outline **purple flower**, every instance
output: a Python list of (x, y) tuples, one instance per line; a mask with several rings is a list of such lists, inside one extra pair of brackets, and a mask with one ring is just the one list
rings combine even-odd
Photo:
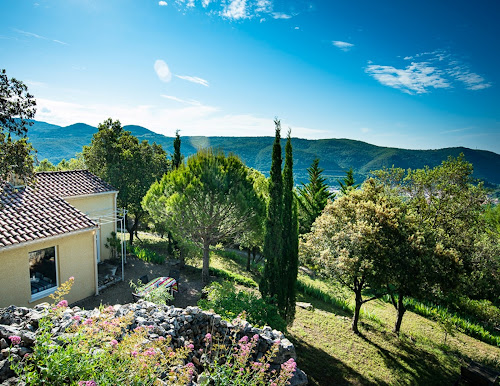
[(14, 336), (10, 336), (9, 339), (10, 339), (12, 344), (17, 345), (21, 343), (21, 337), (20, 337), (16, 335), (12, 335)]

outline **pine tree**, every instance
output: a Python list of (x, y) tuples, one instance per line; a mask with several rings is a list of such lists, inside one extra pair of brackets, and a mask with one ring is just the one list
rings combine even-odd
[(302, 186), (298, 188), (299, 221), (299, 230), (300, 234), (304, 234), (310, 232), (314, 220), (321, 214), (329, 199), (333, 199), (336, 195), (333, 193), (328, 191), (328, 186), (325, 179), (322, 174), (325, 169), (319, 168), (319, 158), (316, 158), (308, 169), (309, 180), (308, 184), (302, 183)]
[(351, 167), (346, 173), (346, 177), (342, 178), (344, 179), (339, 179), (338, 181), (342, 195), (346, 195), (352, 190), (358, 189), (357, 188), (361, 185), (359, 184), (355, 184), (355, 181), (353, 175), (353, 170)]
[(269, 187), (269, 201), (266, 222), (266, 230), (264, 242), (263, 254), (266, 260), (263, 276), (261, 280), (259, 288), (263, 298), (267, 298), (276, 296), (276, 300), (281, 297), (277, 292), (283, 289), (280, 286), (282, 274), (282, 267), (279, 265), (283, 250), (282, 245), (282, 234), (283, 226), (282, 222), (283, 192), (283, 185), (281, 168), (282, 162), (280, 137), (281, 126), (280, 121), (275, 119), (275, 140), (273, 145)]
[[(283, 290), (282, 299), (278, 297), (279, 312), (289, 324), (293, 321), (295, 314), (296, 290), (295, 288), (298, 270), (298, 229), (297, 204), (294, 198), (293, 187), (294, 189), (293, 174), (293, 156), (290, 132), (289, 130), (285, 150), (285, 164), (283, 174), (283, 231), (282, 235), (283, 243), (283, 252), (281, 256), (281, 266), (284, 274), (280, 286)], [(279, 303), (282, 300), (282, 304)]]

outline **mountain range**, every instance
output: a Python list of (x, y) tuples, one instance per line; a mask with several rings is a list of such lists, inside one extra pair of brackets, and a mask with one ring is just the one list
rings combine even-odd
[[(355, 179), (360, 182), (368, 176), (370, 171), (393, 166), (416, 169), (426, 166), (433, 167), (439, 164), (449, 156), (457, 156), (462, 152), (467, 160), (474, 165), (474, 176), (493, 186), (500, 185), (500, 155), (493, 152), (459, 147), (430, 150), (413, 150), (375, 146), (361, 141), (345, 139), (323, 139), (315, 140), (292, 138), (294, 162), (294, 175), (297, 183), (307, 181), (307, 170), (314, 158), (318, 157), (328, 183), (333, 186), (337, 185), (337, 179), (344, 177), (347, 170), (353, 167)], [(36, 150), (38, 160), (47, 159), (53, 163), (74, 157), (77, 152), (81, 152), (84, 145), (90, 144), (93, 135), (98, 128), (82, 123), (78, 123), (64, 127), (34, 120), (28, 131), (28, 137)], [(272, 146), (275, 137), (221, 137), (181, 136), (181, 152), (185, 157), (195, 153), (197, 149), (210, 146), (238, 155), (248, 167), (252, 167), (268, 175), (270, 169)], [(169, 153), (173, 153), (173, 138), (159, 134), (140, 126), (123, 126), (140, 140), (159, 143)], [(285, 138), (282, 145), (284, 151)]]

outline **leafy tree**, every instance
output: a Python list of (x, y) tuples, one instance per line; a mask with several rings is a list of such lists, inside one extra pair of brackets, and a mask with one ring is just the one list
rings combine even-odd
[(477, 184), (472, 177), (473, 166), (461, 155), (457, 158), (450, 157), (438, 167), (412, 170), (393, 168), (375, 172), (377, 177), (391, 193), (396, 195), (403, 201), (404, 209), (408, 215), (406, 220), (411, 219), (402, 223), (401, 234), (406, 228), (406, 234), (400, 239), (398, 252), (392, 260), (390, 283), (388, 288), (398, 296), (398, 303), (393, 302), (398, 312), (394, 331), (399, 332), (404, 312), (403, 298), (407, 296), (438, 299), (454, 290), (473, 294), (478, 287), (471, 280), (485, 263), (487, 242), (481, 239), (485, 228), (482, 218), (483, 204), (487, 201), (486, 193), (481, 183)]
[(346, 172), (346, 176), (342, 179), (337, 180), (340, 186), (340, 190), (342, 195), (346, 195), (352, 190), (356, 189), (361, 185), (359, 184), (355, 184), (354, 176), (352, 167)]
[(118, 197), (118, 205), (128, 211), (125, 223), (130, 236), (130, 243), (133, 243), (134, 232), (137, 232), (138, 226), (141, 219), (145, 214), (141, 204), (142, 199), (153, 182), (162, 177), (169, 169), (170, 163), (163, 148), (155, 143), (150, 144), (146, 141), (141, 142), (128, 131), (124, 131), (119, 121), (108, 119), (98, 126), (98, 132), (93, 135), (91, 146), (84, 146), (83, 153), (85, 163), (90, 171), (103, 179), (119, 190)]
[(315, 219), (321, 214), (329, 199), (333, 199), (336, 195), (333, 193), (328, 191), (328, 186), (325, 182), (326, 180), (321, 173), (325, 170), (319, 167), (319, 158), (316, 158), (308, 169), (309, 180), (308, 184), (302, 183), (302, 187), (298, 187), (298, 194), (297, 194), (299, 214), (299, 230), (300, 234), (308, 233)]
[[(34, 118), (36, 111), (36, 102), (33, 96), (29, 93), (26, 85), (22, 82), (14, 78), (8, 78), (4, 68), (0, 72), (0, 180), (6, 180), (10, 173), (15, 173), (18, 177), (23, 178), (28, 181), (33, 177), (33, 163), (34, 159), (32, 155), (33, 149), (31, 145), (27, 141), (27, 137), (28, 127), (34, 123), (29, 120)], [(13, 140), (12, 136), (19, 137)]]
[(283, 290), (278, 286), (283, 282), (282, 277), (283, 273), (280, 264), (283, 251), (283, 242), (282, 238), (283, 228), (283, 191), (281, 143), (281, 135), (280, 137), (281, 126), (280, 121), (275, 119), (275, 140), (273, 146), (269, 185), (269, 200), (267, 209), (266, 228), (265, 232), (263, 254), (266, 259), (264, 269), (263, 276), (259, 284), (259, 288), (263, 298), (273, 297), (274, 296), (278, 297), (278, 293)]
[(164, 221), (176, 239), (188, 239), (196, 243), (203, 248), (202, 283), (207, 284), (209, 280), (209, 250), (210, 246), (229, 239), (233, 239), (244, 231), (248, 223), (253, 221), (264, 208), (264, 204), (255, 192), (246, 167), (235, 155), (226, 156), (222, 153), (209, 149), (198, 151), (195, 156), (190, 157), (185, 165), (181, 164), (178, 169), (174, 170), (152, 185), (143, 200), (143, 206), (149, 213), (155, 221)]
[(386, 282), (388, 263), (393, 253), (398, 224), (396, 219), (399, 209), (384, 193), (383, 186), (370, 179), (363, 184), (362, 188), (328, 203), (323, 212), (316, 220), (312, 228), (312, 232), (305, 235), (301, 244), (301, 253), (318, 265), (325, 276), (335, 279), (354, 292), (355, 296), (355, 306), (351, 329), (358, 334), (358, 323), (361, 306), (365, 303), (376, 298), (376, 295), (368, 298), (363, 298), (363, 291), (370, 289), (375, 292), (380, 291)]
[(281, 314), (285, 320), (289, 323), (293, 321), (295, 313), (296, 293), (296, 283), (298, 271), (298, 224), (297, 203), (294, 199), (293, 162), (293, 153), (290, 132), (289, 130), (285, 150), (285, 163), (283, 173), (283, 231), (282, 235), (283, 243), (283, 254), (281, 259), (280, 266), (283, 272), (283, 280), (280, 284), (283, 294), (283, 299), (278, 298), (278, 306)]
[(48, 159), (44, 159), (35, 167), (35, 172), (52, 171), (75, 170), (86, 169), (84, 158), (82, 153), (77, 153), (75, 157), (67, 161), (63, 159), (56, 165), (52, 164)]

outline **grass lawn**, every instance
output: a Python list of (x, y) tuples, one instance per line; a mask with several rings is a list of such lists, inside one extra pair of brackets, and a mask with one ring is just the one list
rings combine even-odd
[[(500, 370), (500, 348), (479, 341), (457, 331), (444, 342), (445, 333), (442, 327), (436, 322), (407, 311), (404, 317), (400, 337), (391, 332), (395, 319), (395, 311), (392, 305), (378, 300), (364, 304), (360, 324), (361, 335), (355, 335), (350, 330), (352, 312), (347, 308), (325, 302), (299, 292), (297, 300), (313, 304), (314, 310), (308, 311), (298, 307), (294, 323), (289, 327), (287, 335), (296, 347), (299, 367), (306, 372), (312, 385), (373, 384), (398, 384), (451, 385), (458, 379), (461, 365), (473, 360)], [(235, 253), (211, 251), (211, 267), (226, 270), (250, 278), (258, 282), (258, 272), (249, 273), (245, 269), (246, 257)], [(352, 302), (352, 295), (343, 289), (322, 280), (314, 280), (302, 275), (300, 279), (343, 301)], [(164, 240), (140, 234), (145, 243), (157, 247), (160, 254)], [(201, 258), (190, 258), (187, 263), (197, 268), (201, 267)]]

